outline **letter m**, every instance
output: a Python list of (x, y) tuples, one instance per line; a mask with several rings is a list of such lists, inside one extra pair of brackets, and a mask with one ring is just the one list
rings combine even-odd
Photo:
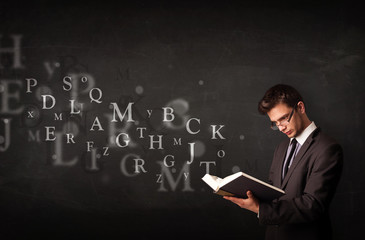
[(160, 192), (166, 192), (168, 191), (165, 187), (164, 183), (167, 182), (169, 186), (170, 186), (172, 191), (175, 191), (180, 181), (183, 180), (184, 186), (185, 187), (181, 190), (184, 191), (193, 191), (195, 190), (191, 188), (190, 183), (190, 178), (184, 181), (184, 173), (190, 172), (189, 171), (189, 167), (190, 165), (185, 163), (178, 176), (176, 180), (174, 178), (169, 169), (169, 168), (164, 165), (163, 161), (158, 161), (158, 164), (160, 164), (161, 168), (162, 181), (159, 189), (157, 190)]
[(112, 118), (111, 122), (117, 122), (116, 117), (116, 112), (119, 118), (120, 122), (122, 122), (126, 114), (128, 114), (128, 118), (127, 122), (135, 122), (132, 117), (132, 105), (135, 103), (131, 102), (128, 105), (128, 106), (123, 114), (121, 112), (117, 104), (118, 103), (112, 102), (111, 104), (113, 107), (113, 120)]
[(55, 119), (54, 118), (55, 122), (57, 120), (61, 120), (62, 122), (62, 113), (58, 113), (60, 114), (58, 116), (57, 113), (54, 113)]
[(181, 146), (182, 144), (182, 139), (180, 138), (178, 139), (174, 138), (174, 143), (173, 144), (174, 146), (179, 145)]

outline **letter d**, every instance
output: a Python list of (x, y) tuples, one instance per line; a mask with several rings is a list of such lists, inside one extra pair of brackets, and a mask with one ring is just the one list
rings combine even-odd
[[(43, 106), (42, 109), (51, 109), (55, 106), (56, 100), (52, 95), (41, 95), (42, 97), (43, 102)], [(52, 103), (50, 107), (46, 106), (47, 104), (46, 105), (47, 101), (47, 97), (52, 100)]]

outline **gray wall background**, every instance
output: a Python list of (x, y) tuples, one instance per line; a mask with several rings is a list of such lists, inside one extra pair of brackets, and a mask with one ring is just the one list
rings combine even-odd
[[(0, 3), (0, 10), (1, 103), (0, 142), (0, 206), (2, 214), (2, 227), (7, 236), (96, 237), (102, 238), (135, 237), (139, 238), (156, 237), (163, 239), (194, 237), (243, 239), (263, 239), (265, 226), (260, 226), (255, 215), (239, 208), (212, 193), (200, 179), (206, 172), (204, 162), (214, 162), (209, 171), (222, 177), (240, 170), (266, 181), (274, 148), (285, 136), (270, 129), (268, 118), (257, 113), (257, 103), (268, 88), (278, 83), (291, 84), (301, 92), (305, 100), (310, 119), (342, 144), (345, 154), (345, 162), (343, 175), (331, 208), (335, 239), (347, 239), (359, 235), (364, 222), (364, 173), (364, 94), (364, 26), (360, 10), (349, 2), (337, 2), (330, 5), (318, 3), (292, 7), (284, 3), (269, 6), (262, 3), (221, 3), (205, 1), (177, 3), (123, 2), (117, 5), (81, 3), (71, 5), (43, 3), (32, 4)], [(115, 102), (123, 111), (129, 102), (134, 102), (133, 115), (135, 123), (111, 123), (111, 102)], [(121, 132), (127, 132), (132, 140), (131, 146), (124, 148), (109, 146), (109, 156), (103, 156), (103, 149)], [(83, 104), (84, 115), (68, 118), (71, 98)], [(41, 94), (50, 93), (57, 101), (53, 110), (42, 109)], [(148, 135), (163, 135), (163, 149), (149, 149)], [(163, 107), (173, 107), (176, 119), (168, 125), (163, 120)], [(133, 176), (135, 156), (144, 160), (146, 172)], [(90, 102), (89, 92), (93, 87), (102, 90), (102, 103)], [(20, 68), (14, 65), (14, 52), (3, 49), (14, 49), (15, 37), (19, 39)], [(93, 141), (96, 148), (97, 167), (91, 165), (92, 153), (86, 151), (87, 141)], [(55, 126), (57, 141), (47, 143), (45, 126)], [(194, 131), (200, 129), (199, 134), (189, 134), (185, 128), (187, 118), (200, 118), (200, 126), (195, 120), (191, 126)], [(212, 139), (212, 125), (225, 125), (220, 132), (226, 139)], [(174, 155), (175, 166), (165, 169), (161, 163), (166, 155)], [(195, 161), (189, 166), (189, 143), (196, 142)], [(73, 91), (64, 91), (64, 76), (72, 76)], [(38, 84), (27, 94), (26, 78), (35, 78)], [(104, 131), (89, 131), (97, 116)], [(67, 144), (66, 133), (74, 134), (75, 144)], [(138, 127), (146, 127), (146, 138), (139, 138)], [(63, 120), (58, 122), (53, 114), (62, 112)], [(181, 145), (174, 145), (174, 138), (181, 139)], [(158, 183), (158, 174), (162, 174), (163, 183)], [(154, 110), (149, 119), (147, 110)], [(36, 115), (29, 119), (30, 110)], [(6, 148), (7, 136), (11, 138)]]

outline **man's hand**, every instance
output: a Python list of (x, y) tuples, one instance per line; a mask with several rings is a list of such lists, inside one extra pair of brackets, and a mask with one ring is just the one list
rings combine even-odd
[(232, 202), (238, 205), (239, 207), (244, 208), (253, 212), (257, 214), (259, 211), (259, 203), (258, 199), (255, 198), (251, 191), (247, 191), (247, 193), (246, 193), (248, 197), (247, 199), (238, 198), (234, 197), (224, 196), (224, 199), (230, 200)]

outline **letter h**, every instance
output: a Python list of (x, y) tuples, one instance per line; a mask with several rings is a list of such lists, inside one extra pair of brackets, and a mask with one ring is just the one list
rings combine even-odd
[(1, 54), (8, 53), (12, 53), (13, 55), (13, 64), (12, 68), (17, 69), (24, 68), (24, 67), (21, 63), (21, 50), (20, 52), (21, 46), (21, 41), (22, 35), (10, 35), (13, 40), (13, 47), (2, 47), (1, 44), (2, 35), (0, 33), (0, 69), (3, 69), (4, 67), (1, 63)]

